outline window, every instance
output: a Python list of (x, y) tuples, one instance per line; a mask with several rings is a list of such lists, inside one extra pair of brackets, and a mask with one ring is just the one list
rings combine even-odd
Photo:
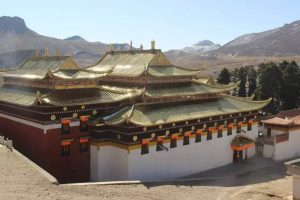
[(71, 145), (69, 141), (63, 141), (61, 145), (61, 156), (67, 156), (71, 154)]
[(146, 144), (142, 144), (141, 149), (141, 154), (143, 155), (144, 154), (148, 154), (149, 152), (149, 145), (147, 142)]
[(267, 137), (271, 137), (271, 128), (267, 128)]
[(69, 134), (70, 132), (70, 120), (62, 120), (62, 124), (61, 131), (62, 134)]
[(156, 149), (156, 151), (162, 151), (163, 149), (163, 140), (162, 139), (158, 139)]
[(87, 125), (88, 117), (86, 116), (81, 116), (80, 119), (80, 131), (87, 131), (88, 127)]
[(172, 134), (171, 137), (170, 148), (176, 148), (177, 147), (177, 143), (178, 135), (176, 134)]
[(184, 135), (183, 141), (183, 145), (189, 145), (190, 142), (189, 141), (190, 135), (191, 137), (191, 132), (187, 131), (189, 132), (185, 132)]
[(219, 138), (223, 137), (222, 130), (223, 129), (218, 129), (217, 139), (218, 138)]
[(189, 136), (184, 136), (183, 143), (183, 145), (189, 145)]
[(201, 134), (196, 134), (195, 139), (195, 143), (201, 142)]
[(88, 139), (83, 138), (81, 139), (80, 140), (80, 152), (85, 152), (89, 151), (89, 146)]
[(231, 126), (227, 128), (227, 136), (233, 135), (232, 134), (232, 127)]
[(212, 140), (212, 131), (209, 131), (208, 129), (207, 134), (207, 140)]
[(247, 131), (251, 131), (252, 129), (252, 123), (248, 122), (247, 129)]
[(241, 133), (241, 124), (238, 123), (237, 128), (237, 134), (240, 133)]

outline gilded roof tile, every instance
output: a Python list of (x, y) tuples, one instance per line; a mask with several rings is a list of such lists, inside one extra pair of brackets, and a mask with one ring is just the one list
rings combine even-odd
[[(208, 117), (209, 116), (222, 115), (231, 113), (242, 112), (260, 109), (268, 104), (271, 100), (261, 101), (252, 101), (240, 98), (236, 98), (231, 96), (225, 96), (215, 101), (202, 103), (193, 103), (182, 105), (166, 105), (162, 106), (141, 104), (137, 104), (132, 111), (129, 119), (128, 119), (131, 123), (139, 125), (147, 126), (188, 120)], [(125, 121), (125, 115), (117, 115), (107, 119), (107, 123), (110, 124), (116, 121)]]

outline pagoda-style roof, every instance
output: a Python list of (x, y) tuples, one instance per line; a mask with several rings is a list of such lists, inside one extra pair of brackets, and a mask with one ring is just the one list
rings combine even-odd
[(49, 73), (48, 72), (48, 76), (56, 77), (62, 79), (92, 79), (99, 78), (103, 77), (107, 75), (107, 73), (98, 73), (90, 71), (83, 69), (73, 69), (71, 70), (60, 70)]
[(191, 76), (195, 75), (199, 73), (199, 69), (197, 70), (187, 69), (180, 67), (175, 66), (171, 64), (161, 51), (156, 49), (151, 50), (139, 50), (117, 51), (111, 51), (106, 53), (100, 60), (97, 64), (93, 66), (87, 67), (87, 69), (92, 71), (109, 73), (108, 77), (110, 76), (134, 77), (148, 74), (154, 76), (160, 77), (169, 76)]
[(231, 143), (231, 147), (233, 150), (237, 150), (238, 151), (253, 147), (255, 143), (255, 139), (254, 141), (253, 139), (248, 137), (248, 136), (241, 134), (237, 134), (239, 135), (236, 135), (234, 139), (233, 139)]
[(25, 106), (29, 106), (37, 104), (55, 106), (61, 106), (84, 105), (92, 104), (111, 103), (118, 102), (127, 99), (133, 98), (140, 95), (139, 91), (134, 90), (130, 91), (126, 91), (112, 90), (105, 88), (100, 87), (98, 88), (73, 89), (65, 90), (42, 90), (38, 88), (22, 87), (8, 86), (0, 87), (0, 101), (12, 104), (15, 104)]
[(192, 95), (207, 94), (221, 94), (232, 90), (237, 87), (239, 83), (235, 83), (227, 85), (213, 85), (207, 84), (200, 82), (197, 81), (199, 80), (194, 80), (190, 83), (192, 84), (167, 87), (151, 87), (146, 89), (145, 91), (145, 95), (151, 97), (160, 97), (177, 96), (175, 97), (182, 96)]
[(79, 68), (76, 63), (72, 60), (72, 58), (68, 56), (55, 56), (47, 57), (49, 56), (45, 56), (43, 57), (36, 57), (30, 58), (21, 63), (17, 69), (12, 71), (7, 72), (4, 76), (5, 77), (23, 78), (26, 79), (42, 79), (50, 72), (67, 69), (79, 69)]
[(191, 103), (183, 105), (167, 105), (145, 104), (136, 104), (131, 106), (127, 106), (121, 109), (117, 112), (103, 118), (107, 124), (118, 124), (126, 122), (142, 126), (147, 126), (170, 123), (189, 120), (221, 115), (257, 110), (261, 109), (269, 103), (270, 99), (263, 101), (252, 101), (242, 98), (230, 96), (227, 95), (222, 98), (220, 98), (214, 101), (206, 102), (201, 102)]

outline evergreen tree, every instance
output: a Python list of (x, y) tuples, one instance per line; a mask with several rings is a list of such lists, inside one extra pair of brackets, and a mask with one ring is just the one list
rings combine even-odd
[(299, 98), (300, 82), (300, 70), (298, 65), (294, 61), (290, 63), (286, 61), (283, 62), (279, 64), (279, 68), (282, 72), (282, 84), (281, 91), (282, 107), (284, 110), (289, 109), (296, 108), (298, 103)]
[(282, 73), (281, 71), (277, 65), (271, 62), (272, 63), (263, 64), (259, 65), (258, 75), (259, 85), (256, 91), (256, 95), (258, 99), (263, 100), (272, 97), (272, 102), (267, 106), (266, 111), (274, 114), (281, 110), (281, 103), (282, 105), (281, 98), (282, 77)]
[(249, 82), (248, 89), (248, 95), (249, 97), (253, 95), (257, 87), (257, 74), (255, 69), (254, 66), (250, 66), (248, 72), (247, 70), (248, 74), (248, 84)]
[[(236, 67), (235, 69), (232, 73), (231, 78), (232, 76), (232, 82), (238, 82), (239, 80), (239, 71)], [(235, 88), (232, 93), (233, 96), (237, 96), (237, 88)]]
[(217, 82), (220, 84), (229, 84), (231, 80), (230, 81), (230, 76), (231, 76), (227, 68), (223, 68), (220, 73), (217, 79)]
[(246, 97), (246, 87), (247, 73), (246, 69), (243, 67), (241, 67), (238, 72), (240, 84), (239, 83), (238, 96), (242, 97)]

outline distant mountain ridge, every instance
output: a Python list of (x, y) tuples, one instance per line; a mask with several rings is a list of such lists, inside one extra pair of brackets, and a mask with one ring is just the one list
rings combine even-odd
[(294, 55), (300, 55), (300, 21), (296, 21), (289, 24), (285, 24), (284, 26), (270, 30), (262, 32), (243, 35), (229, 42), (221, 47), (212, 53), (219, 54), (235, 56), (271, 56)]

